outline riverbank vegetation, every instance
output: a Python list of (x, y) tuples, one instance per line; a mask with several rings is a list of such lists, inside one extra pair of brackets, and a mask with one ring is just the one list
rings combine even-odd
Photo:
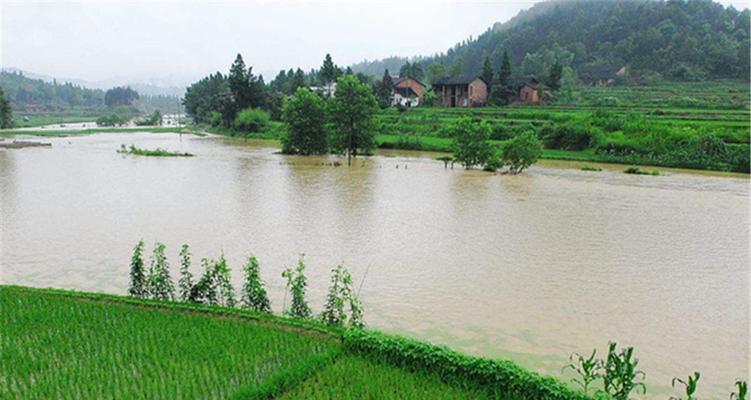
[(144, 156), (159, 157), (191, 157), (195, 155), (185, 152), (170, 151), (162, 148), (150, 149), (139, 148), (134, 145), (127, 146), (123, 143), (120, 148), (117, 152), (121, 154)]

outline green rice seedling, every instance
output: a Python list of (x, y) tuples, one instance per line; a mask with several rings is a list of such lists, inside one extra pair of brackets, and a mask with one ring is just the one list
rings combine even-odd
[(644, 379), (646, 375), (643, 371), (637, 369), (639, 359), (633, 357), (633, 347), (628, 347), (624, 348), (619, 352), (615, 351), (617, 345), (614, 341), (609, 343), (608, 355), (603, 365), (603, 379), (605, 391), (615, 400), (628, 400), (631, 392), (640, 389), (644, 395), (647, 389), (645, 384), (639, 381)]
[(563, 368), (569, 368), (579, 375), (579, 378), (573, 378), (571, 381), (582, 387), (585, 394), (588, 394), (590, 384), (601, 377), (602, 361), (596, 358), (596, 349), (594, 349), (589, 357), (585, 357), (577, 353), (570, 354), (569, 360), (572, 362)]
[(271, 305), (265, 288), (264, 283), (260, 277), (260, 269), (258, 261), (255, 256), (251, 256), (244, 267), (245, 281), (242, 291), (242, 303), (244, 307), (257, 312), (271, 313)]
[[(694, 372), (693, 376), (689, 375), (686, 381), (676, 377), (674, 377), (671, 384), (674, 389), (677, 382), (684, 386), (686, 396), (685, 400), (696, 400), (695, 394), (696, 394), (698, 382), (700, 378), (700, 372)], [(675, 397), (671, 396), (669, 400), (684, 400), (680, 397)]]
[(747, 382), (739, 379), (736, 380), (737, 392), (731, 393), (730, 398), (732, 400), (748, 400), (748, 387)]
[(225, 399), (242, 389), (261, 387), (287, 370), (308, 364), (311, 359), (338, 348), (339, 344), (328, 335), (281, 324), (257, 321), (243, 316), (242, 311), (226, 312), (219, 308), (201, 308), (202, 312), (195, 312), (189, 307), (204, 307), (113, 296), (0, 286), (0, 398), (9, 400), (34, 399)]

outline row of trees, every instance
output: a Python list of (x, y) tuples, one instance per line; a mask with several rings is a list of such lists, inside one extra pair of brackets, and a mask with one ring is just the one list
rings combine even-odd
[(4, 91), (0, 86), (0, 129), (5, 129), (13, 127), (14, 123), (11, 106), (9, 101), (6, 97)]
[[(165, 245), (159, 242), (155, 244), (148, 269), (144, 261), (144, 244), (141, 239), (134, 248), (130, 264), (130, 280), (128, 295), (140, 298), (232, 307), (240, 307), (262, 313), (272, 313), (271, 304), (266, 291), (265, 284), (260, 275), (260, 266), (256, 257), (250, 256), (243, 268), (244, 281), (239, 300), (231, 282), (231, 269), (223, 255), (216, 260), (201, 259), (203, 272), (197, 279), (191, 272), (192, 257), (188, 244), (183, 245), (179, 254), (180, 265), (178, 282), (176, 287), (171, 277), (169, 264), (165, 254)], [(331, 281), (325, 305), (318, 319), (326, 325), (337, 326), (363, 327), (363, 308), (358, 296), (354, 291), (351, 274), (341, 264), (331, 270)], [(287, 282), (286, 286), (292, 297), (290, 307), (284, 307), (283, 314), (292, 318), (307, 319), (314, 317), (306, 299), (307, 279), (305, 272), (305, 264), (301, 256), (295, 268), (286, 268), (281, 275)]]

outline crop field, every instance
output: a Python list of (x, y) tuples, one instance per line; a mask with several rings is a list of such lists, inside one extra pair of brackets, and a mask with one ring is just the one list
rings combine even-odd
[(506, 361), (497, 361), (464, 356), (444, 348), (369, 331), (328, 328), (315, 322), (284, 318), (231, 308), (149, 300), (109, 295), (0, 285), (0, 399), (92, 399), (115, 398), (172, 399), (424, 399), (459, 399), (512, 398), (564, 400), (588, 398), (555, 379), (536, 375)]

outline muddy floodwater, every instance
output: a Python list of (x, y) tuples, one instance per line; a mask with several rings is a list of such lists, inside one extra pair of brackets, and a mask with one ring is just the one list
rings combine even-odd
[[(0, 150), (0, 282), (41, 287), (57, 287), (125, 294), (128, 282), (128, 265), (133, 245), (143, 237), (149, 250), (156, 240), (166, 243), (174, 277), (180, 244), (190, 243), (195, 259), (193, 273), (199, 274), (198, 258), (227, 256), (239, 289), (243, 259), (253, 253), (259, 258), (274, 310), (280, 312), (285, 300), (282, 270), (304, 253), (308, 267), (311, 305), (320, 312), (332, 267), (344, 262), (360, 286), (369, 327), (444, 344), (460, 351), (490, 357), (509, 358), (541, 373), (559, 375), (571, 352), (603, 351), (609, 340), (635, 347), (652, 397), (667, 398), (671, 378), (701, 371), (700, 395), (727, 398), (735, 379), (749, 377), (749, 180), (743, 176), (719, 177), (668, 171), (657, 177), (626, 175), (619, 166), (592, 173), (545, 162), (518, 176), (501, 176), (478, 171), (451, 170), (426, 155), (394, 152), (356, 160), (352, 168), (328, 166), (333, 159), (283, 156), (267, 144), (233, 142), (223, 138), (168, 134), (103, 134), (90, 136), (42, 139), (52, 147)], [(196, 158), (160, 158), (120, 155), (116, 151), (122, 143), (195, 153)]]

